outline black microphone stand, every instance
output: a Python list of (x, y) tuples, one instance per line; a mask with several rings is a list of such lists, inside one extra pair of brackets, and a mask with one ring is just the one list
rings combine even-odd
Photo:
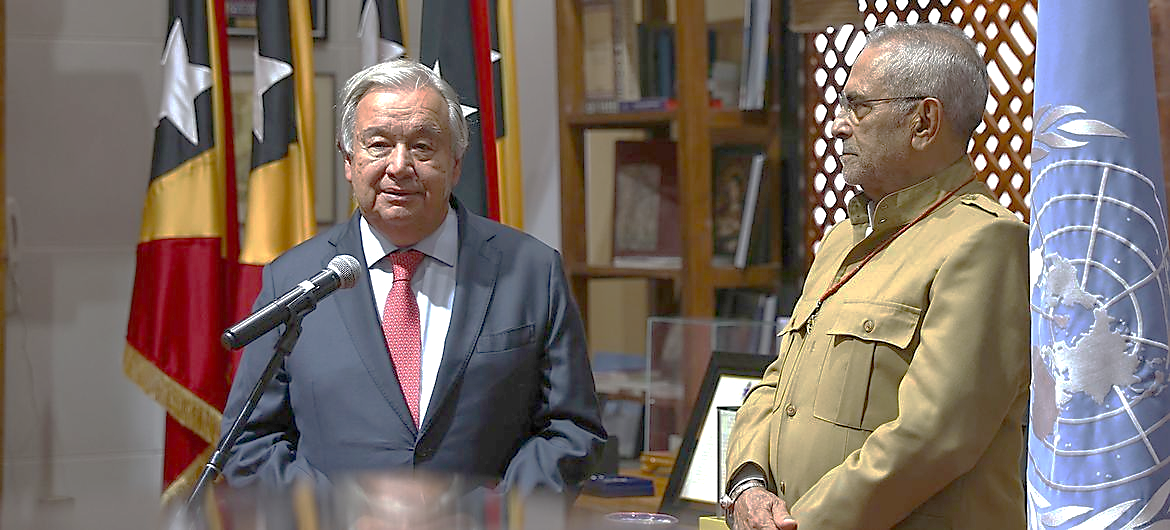
[(214, 452), (205, 466), (183, 509), (188, 516), (197, 513), (200, 498), (206, 487), (218, 477), (227, 458), (228, 452), (234, 445), (242, 431), (245, 423), (256, 407), (265, 387), (274, 376), (282, 364), (285, 357), (290, 354), (298, 339), (301, 332), (301, 322), (304, 316), (316, 308), (316, 303), (306, 294), (290, 305), (291, 315), (285, 322), (285, 328), (277, 342), (272, 355), (264, 371), (252, 389), (242, 409), (233, 422), (232, 426), (221, 439)]

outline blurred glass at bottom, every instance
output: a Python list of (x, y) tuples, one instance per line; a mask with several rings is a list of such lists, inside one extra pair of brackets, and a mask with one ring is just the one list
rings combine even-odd
[(500, 493), (481, 480), (473, 480), (463, 477), (415, 473), (370, 473), (356, 474), (336, 480), (327, 488), (316, 488), (306, 481), (284, 490), (272, 488), (231, 488), (224, 484), (217, 484), (206, 493), (196, 508), (185, 510), (186, 496), (169, 506), (165, 517), (167, 530), (259, 530), (263, 529), (332, 530), (470, 530), (570, 529), (578, 527), (571, 524), (561, 494), (539, 492), (520, 499)]
[(636, 529), (653, 530), (662, 530), (678, 527), (679, 520), (675, 517), (667, 514), (638, 512), (619, 512), (608, 514), (605, 518), (606, 530), (632, 530)]

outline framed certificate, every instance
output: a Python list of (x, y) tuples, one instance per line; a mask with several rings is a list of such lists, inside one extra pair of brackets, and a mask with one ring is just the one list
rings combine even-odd
[[(225, 5), (226, 31), (229, 36), (255, 36), (257, 29), (257, 0), (226, 0)], [(311, 32), (314, 39), (326, 39), (326, 26), (327, 0), (309, 0), (309, 4), (311, 23)]]
[(659, 511), (682, 516), (716, 514), (719, 494), (722, 488), (720, 481), (720, 455), (718, 409), (722, 407), (737, 407), (741, 405), (749, 390), (759, 382), (765, 369), (775, 359), (772, 355), (714, 352), (711, 358), (663, 497)]

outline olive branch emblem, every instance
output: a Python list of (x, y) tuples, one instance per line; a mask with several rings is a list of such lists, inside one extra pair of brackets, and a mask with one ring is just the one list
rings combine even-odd
[[(1086, 145), (1089, 142), (1072, 138), (1060, 133), (1082, 136), (1103, 136), (1129, 138), (1126, 134), (1114, 127), (1100, 120), (1086, 118), (1072, 119), (1056, 125), (1060, 121), (1070, 116), (1087, 113), (1084, 109), (1074, 105), (1061, 105), (1057, 106), (1045, 105), (1034, 113), (1037, 121), (1033, 133), (1033, 142), (1031, 154), (1033, 163), (1045, 158), (1053, 149), (1070, 149)], [(1056, 124), (1055, 130), (1049, 130)]]
[[(1088, 514), (1094, 515), (1076, 524), (1075, 530), (1102, 530), (1120, 521), (1126, 511), (1140, 503), (1140, 498), (1123, 502), (1095, 513), (1093, 507), (1083, 506), (1065, 506), (1053, 509), (1051, 503), (1029, 484), (1027, 486), (1027, 496), (1032, 501), (1033, 509), (1029, 510), (1029, 528), (1036, 530), (1058, 527)], [(1154, 521), (1155, 517), (1165, 508), (1170, 496), (1170, 480), (1162, 485), (1136, 515), (1122, 526), (1120, 530), (1161, 530), (1170, 526), (1166, 520)]]

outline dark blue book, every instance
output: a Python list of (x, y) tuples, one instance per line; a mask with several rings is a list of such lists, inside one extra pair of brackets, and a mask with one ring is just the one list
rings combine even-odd
[(584, 485), (582, 493), (599, 497), (616, 497), (649, 496), (655, 495), (653, 482), (649, 479), (619, 475), (593, 475)]

